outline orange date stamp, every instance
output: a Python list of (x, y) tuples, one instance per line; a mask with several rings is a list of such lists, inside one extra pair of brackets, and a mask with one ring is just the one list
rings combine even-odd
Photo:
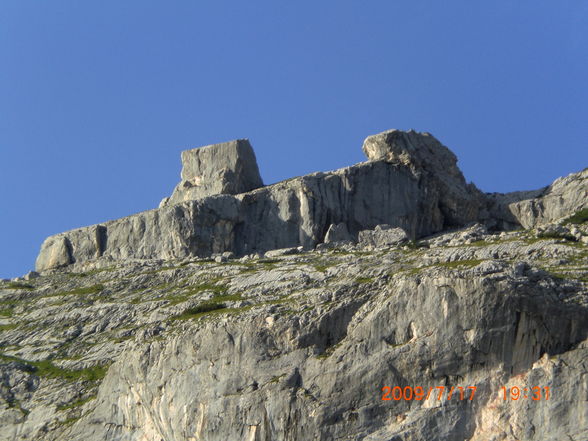
[[(465, 401), (463, 400), (473, 401), (477, 390), (477, 386), (436, 386), (424, 387), (418, 386), (414, 387), (408, 386), (403, 387), (399, 386), (385, 386), (381, 388), (382, 394), (381, 400), (386, 401), (419, 401), (432, 399), (439, 401), (446, 400)], [(536, 386), (532, 387), (516, 386), (509, 387), (503, 386), (500, 389), (500, 397), (505, 401), (509, 400), (514, 401), (527, 399), (535, 401), (544, 400), (548, 401), (551, 397), (551, 391), (549, 386), (542, 387)]]
[(513, 401), (528, 399), (535, 401), (546, 400), (546, 401), (550, 399), (550, 387), (544, 386), (546, 387), (533, 386), (535, 387), (515, 386), (509, 387), (503, 386), (501, 388), (501, 395), (504, 401), (511, 400)]
[(381, 389), (383, 393), (382, 398), (383, 401), (398, 401), (402, 400), (409, 401), (414, 400), (418, 401), (425, 400), (432, 398), (440, 401), (444, 399), (449, 400), (466, 400), (473, 401), (477, 387), (473, 386), (461, 387), (463, 386), (440, 386), (425, 388), (418, 386), (414, 387), (408, 386), (404, 387), (396, 386), (393, 387), (385, 386)]

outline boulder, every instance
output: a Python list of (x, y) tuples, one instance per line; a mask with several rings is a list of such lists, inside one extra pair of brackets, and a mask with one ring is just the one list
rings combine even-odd
[(248, 140), (240, 139), (223, 143), (187, 150), (181, 153), (182, 164), (181, 181), (176, 187), (171, 197), (163, 199), (159, 207), (219, 194), (237, 194), (246, 192), (263, 186), (254, 152)]
[(563, 225), (555, 224), (549, 224), (545, 225), (539, 225), (536, 229), (536, 236), (539, 238), (548, 238), (563, 239), (572, 241), (576, 241), (577, 239), (572, 233), (569, 228)]
[(41, 276), (40, 275), (38, 272), (34, 271), (29, 271), (28, 273), (23, 276), (24, 280), (29, 281), (37, 278)]
[(353, 238), (348, 231), (347, 227), (345, 223), (340, 223), (336, 224), (331, 224), (325, 236), (324, 243), (339, 243), (343, 242), (344, 243), (353, 241)]
[(36, 271), (43, 271), (48, 269), (57, 268), (71, 264), (73, 261), (71, 254), (71, 245), (70, 241), (63, 233), (62, 235), (52, 236), (46, 239), (42, 245), (40, 253), (36, 260)]
[(410, 238), (402, 228), (395, 228), (389, 225), (378, 225), (372, 230), (365, 230), (359, 232), (358, 244), (363, 247), (378, 248), (383, 248), (397, 245), (406, 241)]

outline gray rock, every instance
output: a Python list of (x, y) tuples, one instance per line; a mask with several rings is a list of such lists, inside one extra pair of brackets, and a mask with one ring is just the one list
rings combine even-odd
[(494, 201), (494, 207), (493, 216), (498, 219), (505, 219), (509, 222), (515, 222), (526, 228), (530, 228), (551, 223), (571, 215), (578, 211), (588, 207), (588, 168), (580, 172), (571, 174), (555, 181), (550, 186), (531, 192), (518, 192), (506, 194), (497, 194), (490, 196)]
[(331, 224), (329, 227), (325, 236), (324, 243), (330, 244), (331, 243), (338, 243), (342, 242), (344, 243), (353, 241), (353, 238), (350, 234), (345, 223), (341, 223), (337, 224)]
[(364, 230), (359, 232), (358, 245), (364, 247), (381, 248), (393, 246), (400, 244), (408, 240), (409, 238), (405, 231), (401, 228), (394, 228), (389, 225), (378, 225), (372, 230)]
[(230, 251), (228, 251), (223, 253), (222, 252), (222, 257), (223, 256), (227, 259), (234, 259), (235, 257), (234, 253)]
[(571, 240), (577, 240), (575, 236), (571, 233), (570, 229), (565, 226), (557, 224), (549, 224), (545, 225), (539, 225), (536, 229), (536, 233), (537, 237), (544, 237), (559, 238)]
[(41, 275), (35, 271), (31, 271), (24, 275), (24, 280), (30, 280), (38, 278)]
[(171, 197), (166, 197), (162, 199), (158, 207), (159, 208), (165, 207), (169, 202), (170, 198)]
[[(477, 242), (488, 238), (488, 232), (486, 226), (482, 224), (477, 223), (469, 227), (455, 231), (448, 232), (439, 234), (426, 239), (426, 243), (430, 246), (434, 247), (443, 246), (457, 246)], [(503, 239), (508, 238), (504, 236)]]
[(170, 198), (162, 200), (160, 207), (219, 194), (237, 194), (246, 192), (264, 186), (259, 172), (254, 152), (248, 140), (242, 139), (224, 143), (188, 150), (182, 152), (182, 164), (181, 181), (177, 186)]
[(291, 247), (287, 248), (273, 250), (270, 250), (264, 253), (264, 257), (269, 258), (298, 254), (301, 250), (297, 247)]
[[(402, 160), (375, 160), (327, 173), (315, 173), (237, 195), (217, 195), (170, 205), (99, 225), (75, 230), (51, 237), (42, 245), (37, 267), (39, 271), (75, 262), (86, 262), (98, 259), (163, 259), (202, 256), (231, 251), (238, 256), (259, 253), (274, 249), (297, 247), (311, 249), (322, 242), (331, 224), (345, 223), (352, 238), (360, 232), (384, 224), (401, 228), (413, 239), (431, 234), (453, 226), (461, 226), (477, 220), (485, 204), (481, 194), (474, 186), (468, 185), (455, 165), (455, 157), (430, 135), (410, 132), (404, 135), (410, 144), (401, 155)], [(185, 159), (187, 172), (183, 175), (188, 182), (196, 176), (198, 154), (190, 152)], [(182, 187), (170, 203), (197, 196)], [(387, 142), (387, 136), (377, 136), (366, 139), (367, 146)], [(55, 259), (54, 241), (67, 241), (70, 245), (60, 247), (59, 259)], [(208, 154), (214, 157), (215, 148), (207, 147)], [(236, 142), (234, 149), (244, 144)]]
[[(233, 260), (230, 264), (198, 259), (108, 259), (108, 240), (102, 256), (51, 271), (18, 286), (5, 281), (0, 286), (0, 301), (11, 313), (0, 316), (0, 423), (0, 441), (242, 440), (302, 441), (323, 440), (419, 441), (513, 439), (524, 440), (583, 439), (588, 427), (588, 409), (580, 392), (588, 390), (588, 307), (585, 274), (587, 250), (584, 244), (534, 236), (531, 231), (489, 235), (481, 225), (474, 225), (447, 233), (455, 245), (413, 249), (398, 247), (375, 251), (352, 249), (340, 252), (285, 254), (273, 260)], [(434, 397), (421, 400), (382, 401), (382, 386), (433, 388)], [(550, 387), (550, 400), (503, 400), (501, 387)], [(450, 388), (465, 387), (466, 399), (446, 399)], [(195, 201), (174, 206), (200, 210), (213, 202)], [(237, 197), (225, 195), (212, 198), (221, 208)], [(98, 255), (89, 230), (85, 232), (91, 253)], [(165, 219), (144, 219), (146, 228)], [(443, 400), (435, 398), (440, 386), (446, 387)], [(108, 236), (119, 228), (106, 223)], [(478, 388), (471, 402), (468, 387)], [(484, 238), (474, 245), (466, 242), (474, 237)], [(162, 216), (174, 207), (153, 211)]]
[(37, 258), (35, 266), (37, 271), (42, 271), (48, 269), (62, 267), (73, 263), (71, 245), (69, 238), (64, 234), (48, 237), (42, 245), (40, 254)]
[(457, 157), (429, 133), (421, 133), (411, 130), (407, 132), (396, 130), (390, 130), (379, 134), (370, 136), (364, 141), (363, 150), (370, 161), (382, 161), (408, 168), (421, 183), (437, 193), (439, 208), (441, 210), (446, 228), (463, 225), (465, 219), (477, 219), (481, 217), (480, 208), (485, 202), (484, 195), (472, 184), (467, 184), (463, 175), (457, 166)]

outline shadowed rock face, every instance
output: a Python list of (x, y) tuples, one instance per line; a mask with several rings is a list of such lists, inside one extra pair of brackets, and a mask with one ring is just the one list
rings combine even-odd
[[(251, 191), (246, 191), (261, 184), (254, 155), (247, 141), (238, 141), (182, 152), (182, 180), (169, 200), (159, 208), (100, 225), (101, 241), (96, 240), (96, 227), (77, 229), (50, 238), (43, 244), (36, 266), (37, 270), (44, 270), (69, 263), (87, 261), (103, 257), (115, 259), (138, 258), (180, 258), (229, 251), (242, 255), (274, 249), (299, 246), (310, 248), (323, 241), (330, 224), (344, 223), (353, 238), (359, 232), (383, 224), (404, 229), (412, 239), (477, 220), (484, 202), (482, 194), (472, 185), (468, 185), (456, 165), (456, 157), (429, 134), (396, 131), (370, 137), (365, 141), (364, 150), (371, 161), (327, 173), (315, 173)], [(66, 240), (71, 245), (68, 255), (60, 252), (60, 259), (49, 258), (56, 244)]]

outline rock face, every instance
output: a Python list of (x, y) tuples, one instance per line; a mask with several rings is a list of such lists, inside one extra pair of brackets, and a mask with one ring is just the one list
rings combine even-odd
[[(457, 157), (429, 133), (420, 133), (413, 131), (406, 132), (397, 130), (391, 130), (366, 138), (362, 150), (371, 161), (382, 161), (408, 168), (420, 180), (426, 183), (427, 187), (435, 190), (438, 194), (438, 204), (443, 216), (446, 227), (459, 226), (480, 216), (480, 206), (482, 195), (473, 184), (467, 185), (464, 176), (457, 166)], [(478, 196), (479, 200), (473, 203), (474, 196)]]
[(222, 194), (237, 194), (246, 192), (263, 186), (254, 152), (248, 140), (241, 139), (224, 143), (183, 151), (181, 155), (182, 163), (181, 181), (175, 189), (172, 195), (164, 204), (165, 205), (203, 198), (208, 196)]
[[(37, 271), (54, 268), (53, 260), (47, 257), (54, 242), (67, 240), (70, 245), (69, 263), (99, 259), (158, 258), (179, 258), (231, 251), (240, 256), (275, 249), (301, 246), (311, 248), (323, 242), (330, 224), (344, 224), (352, 237), (357, 237), (359, 232), (383, 224), (401, 228), (413, 239), (478, 220), (484, 213), (486, 202), (483, 196), (472, 184), (468, 185), (456, 165), (456, 157), (429, 134), (393, 131), (367, 138), (363, 147), (370, 161), (327, 173), (315, 173), (250, 191), (234, 182), (262, 183), (253, 179), (221, 180), (220, 185), (207, 184), (216, 176), (257, 176), (257, 167), (242, 167), (251, 173), (226, 171), (227, 158), (243, 158), (253, 154), (242, 141), (183, 152), (182, 181), (170, 199), (160, 208), (99, 225), (75, 230), (51, 237), (43, 244), (37, 262)], [(243, 193), (206, 196), (200, 188), (207, 188), (206, 192)], [(202, 166), (216, 158), (221, 158), (218, 165)], [(101, 231), (100, 241), (96, 239), (96, 229)], [(240, 170), (237, 159), (233, 170)]]
[[(588, 215), (581, 211), (565, 224), (550, 221), (568, 217), (586, 205), (586, 170), (535, 192), (484, 195), (462, 178), (453, 155), (429, 134), (392, 131), (369, 137), (363, 146), (369, 161), (329, 173), (316, 173), (253, 190), (238, 186), (250, 180), (239, 161), (249, 154), (238, 142), (184, 155), (184, 182), (159, 209), (53, 236), (45, 241), (37, 261), (37, 272), (0, 285), (0, 441), (227, 441), (334, 441), (551, 441), (588, 439)], [(534, 230), (500, 231), (523, 225)]]
[(543, 190), (540, 194), (535, 197), (514, 202), (509, 205), (509, 209), (523, 227), (530, 228), (552, 222), (574, 213), (583, 209), (588, 208), (588, 168), (580, 172), (558, 179), (551, 185)]
[[(588, 279), (588, 248), (580, 242), (537, 237), (530, 231), (489, 234), (481, 224), (421, 240), (416, 247), (392, 246), (372, 251), (360, 244), (334, 250), (287, 254), (269, 259), (248, 258), (217, 263), (208, 259), (79, 262), (22, 283), (0, 282), (0, 303), (11, 312), (0, 315), (0, 441), (143, 441), (245, 440), (258, 441), (355, 440), (378, 441), (545, 440), (584, 439), (588, 429), (588, 407), (584, 396), (588, 386)], [(413, 392), (412, 399), (385, 400), (385, 386)], [(520, 400), (503, 399), (503, 387), (520, 387)], [(540, 387), (540, 399), (523, 398), (525, 388)], [(576, 226), (583, 238), (588, 235), (588, 224)]]
[(532, 228), (550, 223), (562, 219), (588, 207), (588, 169), (558, 179), (549, 186), (538, 190), (517, 192), (502, 194), (495, 193), (487, 195), (488, 209), (492, 222), (500, 228), (504, 227), (509, 228), (521, 226), (525, 228)]

